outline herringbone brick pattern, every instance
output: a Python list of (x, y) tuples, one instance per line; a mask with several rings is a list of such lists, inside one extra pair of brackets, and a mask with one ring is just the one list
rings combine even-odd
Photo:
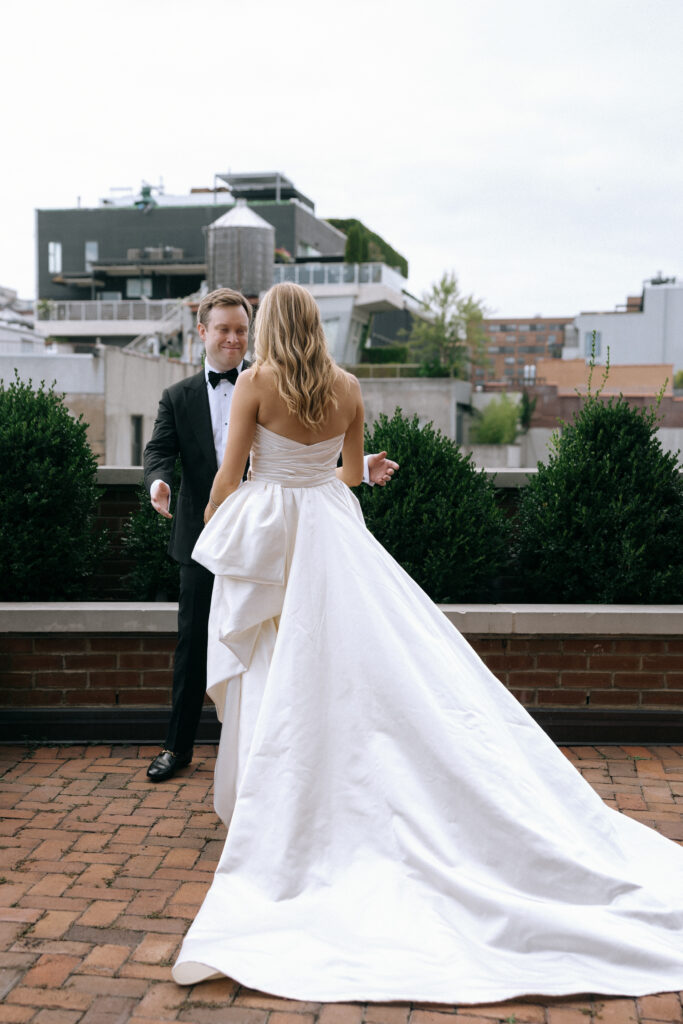
[[(228, 978), (183, 989), (171, 982), (170, 969), (182, 937), (208, 888), (225, 836), (212, 808), (211, 792), (215, 747), (197, 747), (194, 763), (173, 780), (156, 786), (146, 782), (145, 769), (156, 749), (95, 746), (28, 749), (24, 747), (0, 748), (2, 823), (0, 829), (0, 1024), (166, 1024), (170, 1021), (210, 1024), (590, 1024), (683, 1024), (682, 992), (633, 999), (610, 999), (588, 994), (569, 999), (531, 999), (484, 1006), (314, 1004), (276, 998), (243, 988)], [(678, 841), (683, 841), (683, 747), (606, 747), (570, 747), (565, 753), (606, 801)]]

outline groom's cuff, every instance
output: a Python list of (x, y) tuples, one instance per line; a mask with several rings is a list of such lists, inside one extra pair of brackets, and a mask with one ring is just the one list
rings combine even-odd
[[(150, 488), (150, 494), (153, 489), (157, 483), (163, 483), (166, 482), (161, 479), (162, 478), (157, 478), (159, 479), (154, 480), (151, 485)], [(171, 496), (172, 492), (170, 486), (169, 487), (169, 506), (170, 504)]]
[(364, 454), (363, 475), (363, 482), (371, 486), (374, 486), (374, 483), (370, 480), (369, 465), (369, 456)]

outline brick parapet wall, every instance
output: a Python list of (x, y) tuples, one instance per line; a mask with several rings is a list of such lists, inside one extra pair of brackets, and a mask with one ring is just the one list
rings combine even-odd
[[(683, 637), (647, 635), (612, 636), (580, 635), (507, 636), (471, 633), (466, 637), (496, 676), (528, 709), (581, 708), (624, 710), (668, 710), (678, 715), (683, 707)], [(170, 701), (175, 634), (168, 632), (122, 633), (6, 633), (0, 636), (0, 703), (8, 708), (64, 708), (167, 707)]]
[(625, 709), (683, 709), (683, 638), (647, 636), (612, 637), (586, 636), (518, 636), (512, 637), (468, 636), (469, 640), (491, 670), (522, 703), (529, 708), (578, 707)]
[[(96, 528), (106, 530), (107, 555), (98, 562), (96, 572), (89, 584), (90, 592), (97, 595), (102, 600), (114, 600), (129, 599), (130, 595), (122, 580), (132, 568), (132, 563), (124, 557), (122, 550), (123, 529), (133, 512), (137, 511), (140, 506), (139, 491), (139, 482), (112, 483), (108, 481), (99, 497), (96, 518)], [(101, 470), (97, 478), (103, 475)], [(131, 476), (135, 471), (128, 471)]]

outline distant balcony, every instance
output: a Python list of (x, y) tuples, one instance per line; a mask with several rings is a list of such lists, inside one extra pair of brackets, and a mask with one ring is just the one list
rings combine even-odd
[(295, 264), (275, 264), (273, 270), (273, 283), (292, 282), (307, 287), (318, 285), (326, 286), (333, 285), (383, 285), (399, 293), (406, 287), (407, 281), (399, 272), (383, 263), (365, 263), (357, 264), (335, 263), (307, 263)]
[(37, 320), (42, 321), (58, 321), (63, 322), (86, 321), (114, 322), (119, 321), (160, 321), (179, 305), (179, 299), (163, 300), (140, 300), (45, 301), (37, 303)]

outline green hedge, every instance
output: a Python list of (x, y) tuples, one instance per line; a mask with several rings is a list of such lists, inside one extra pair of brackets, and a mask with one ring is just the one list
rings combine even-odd
[(386, 364), (403, 364), (407, 363), (409, 350), (407, 345), (396, 344), (379, 347), (375, 347), (367, 348), (362, 350), (362, 362), (375, 365)]
[[(178, 599), (179, 583), (179, 565), (167, 553), (171, 532), (172, 521), (157, 513), (151, 505), (149, 494), (144, 484), (139, 487), (140, 508), (133, 513), (124, 527), (122, 549), (126, 559), (133, 562), (133, 569), (125, 576), (123, 581), (133, 600), (155, 600), (174, 601)], [(177, 460), (171, 489), (172, 499), (179, 493), (180, 481), (180, 461)]]
[(367, 452), (386, 451), (401, 467), (387, 487), (360, 487), (356, 490), (368, 528), (434, 601), (442, 602), (485, 601), (495, 592), (497, 577), (504, 567), (508, 545), (507, 523), (498, 503), (496, 489), (483, 472), (476, 470), (469, 456), (463, 455), (458, 446), (428, 425), (420, 428), (417, 416), (406, 418), (398, 408), (391, 420), (383, 414), (366, 433), (365, 444)]
[(87, 598), (87, 582), (106, 549), (105, 534), (95, 532), (95, 517), (98, 494), (96, 483), (97, 463), (88, 444), (84, 418), (75, 419), (64, 404), (63, 397), (42, 381), (36, 390), (31, 381), (22, 382), (15, 370), (15, 380), (7, 385), (0, 380), (0, 601), (50, 601)]
[(604, 401), (590, 393), (584, 405), (562, 432), (554, 436), (549, 464), (538, 466), (538, 472), (520, 494), (516, 564), (526, 600), (574, 603), (677, 603), (683, 601), (683, 482), (676, 454), (664, 452), (656, 434), (657, 410), (634, 408), (621, 396)]

